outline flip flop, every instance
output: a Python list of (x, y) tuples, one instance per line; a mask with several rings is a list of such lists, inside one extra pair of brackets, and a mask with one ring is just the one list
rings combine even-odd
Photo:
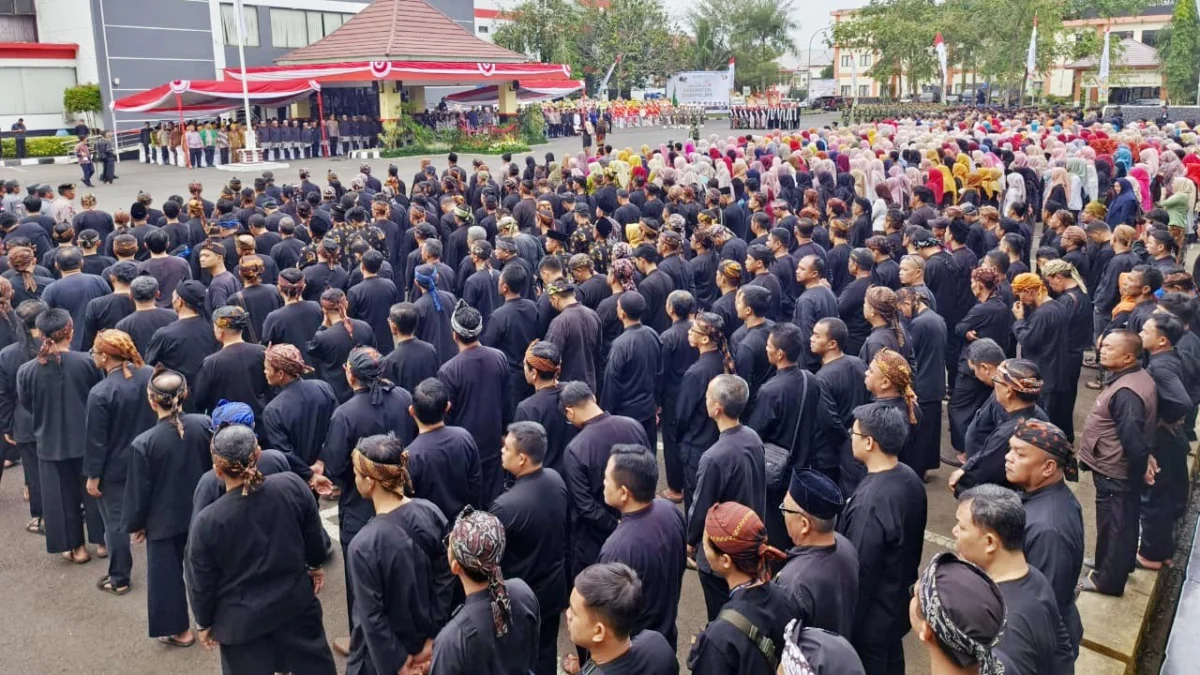
[(81, 565), (90, 562), (92, 558), (90, 554), (85, 554), (83, 558), (79, 558), (75, 557), (74, 552), (63, 552), (62, 557), (73, 564)]
[(657, 491), (657, 496), (664, 499), (676, 504), (679, 504), (683, 502), (683, 498), (681, 494), (678, 498), (671, 495), (668, 490), (664, 490)]
[(121, 596), (129, 593), (132, 588), (128, 585), (121, 587), (114, 587), (109, 576), (103, 576), (97, 583), (97, 588), (103, 591), (117, 596)]
[(45, 535), (44, 523), (41, 518), (34, 518), (25, 525), (25, 530), (30, 533), (42, 535)]
[(1092, 390), (1100, 390), (1104, 387), (1101, 383), (1095, 380), (1089, 380), (1085, 383), (1085, 387)]
[(99, 550), (97, 550), (96, 557), (102, 559), (106, 559), (110, 556), (106, 548), (102, 554)]
[(196, 644), (197, 638), (193, 636), (192, 640), (186, 642), (179, 640), (173, 636), (161, 637), (157, 638), (159, 642), (165, 645), (173, 647), (184, 648), (192, 647)]

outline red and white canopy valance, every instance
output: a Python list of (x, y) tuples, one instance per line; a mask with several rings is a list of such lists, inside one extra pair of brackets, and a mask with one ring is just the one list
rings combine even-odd
[[(185, 115), (214, 115), (238, 108), (243, 98), (243, 83), (239, 81), (215, 81), (175, 80), (170, 83), (116, 100), (110, 104), (112, 110), (120, 112), (162, 112), (181, 113)], [(321, 85), (313, 80), (288, 79), (268, 82), (248, 82), (246, 86), (250, 101), (256, 105), (267, 106), (281, 106), (298, 99), (307, 98), (311, 92), (320, 91)]]
[[(531, 80), (521, 80), (517, 95), (518, 103), (532, 103), (555, 99), (570, 95), (583, 90), (585, 86), (585, 82), (578, 80), (549, 80), (545, 81)], [(490, 105), (497, 104), (499, 100), (499, 85), (491, 85), (451, 95), (445, 98), (449, 102), (467, 105)]]
[[(499, 80), (515, 80), (525, 78), (570, 80), (570, 66), (563, 64), (456, 62), (389, 61), (384, 60), (322, 64), (303, 64), (246, 68), (245, 79), (252, 82), (271, 82), (283, 80), (316, 80), (322, 82), (348, 82), (372, 80), (409, 81), (419, 83), (440, 82), (465, 84)], [(242, 69), (226, 68), (225, 75), (235, 82), (242, 79)]]

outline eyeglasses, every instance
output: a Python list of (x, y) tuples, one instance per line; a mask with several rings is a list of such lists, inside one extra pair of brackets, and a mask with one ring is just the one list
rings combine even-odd
[(861, 433), (853, 430), (852, 428), (849, 432), (853, 435), (869, 439), (874, 438), (868, 434)]
[(785, 506), (785, 504), (781, 503), (778, 508), (780, 512), (787, 514), (798, 515), (808, 515), (803, 511), (799, 510), (791, 509)]

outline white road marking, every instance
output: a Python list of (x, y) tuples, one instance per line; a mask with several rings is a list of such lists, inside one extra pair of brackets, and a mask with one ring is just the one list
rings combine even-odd
[(956, 550), (956, 545), (954, 540), (952, 539), (925, 529), (924, 538), (927, 542), (946, 549), (952, 552)]

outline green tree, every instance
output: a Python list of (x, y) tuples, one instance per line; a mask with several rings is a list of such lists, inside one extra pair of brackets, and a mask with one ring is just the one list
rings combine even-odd
[(706, 0), (701, 5), (705, 11), (693, 10), (686, 18), (686, 24), (693, 37), (685, 61), (688, 69), (701, 71), (718, 70), (725, 68), (733, 52), (729, 43), (730, 37), (727, 22), (716, 19), (716, 11), (710, 12), (706, 5), (711, 4), (713, 0)]
[(728, 3), (717, 0), (703, 0), (689, 13), (686, 23), (692, 34), (693, 40), (689, 64), (701, 70), (719, 70), (725, 68), (730, 56), (736, 58), (735, 89), (747, 85), (763, 88), (780, 82), (780, 73), (777, 61), (783, 55), (796, 52), (793, 37), (800, 27), (793, 17), (795, 12), (790, 0), (746, 0), (738, 4), (736, 11), (731, 12)]
[(1200, 75), (1200, 19), (1197, 15), (1195, 4), (1186, 0), (1177, 0), (1168, 30), (1159, 45), (1159, 51), (1167, 93), (1172, 103), (1179, 104), (1190, 104), (1196, 102), (1197, 80)]
[(527, 55), (544, 63), (559, 63), (571, 65), (574, 73), (580, 64), (578, 46), (578, 30), (583, 12), (573, 0), (523, 0), (507, 12), (511, 20), (496, 29), (492, 39), (497, 45)]
[(590, 3), (583, 12), (578, 45), (582, 63), (581, 72), (587, 77), (590, 91), (604, 76), (611, 64), (621, 57), (608, 86), (626, 96), (632, 88), (640, 88), (666, 78), (685, 67), (685, 39), (669, 19), (662, 0), (611, 0), (606, 7)]
[(830, 79), (834, 77), (834, 68), (832, 64), (828, 65), (821, 69), (820, 76), (821, 79)]

